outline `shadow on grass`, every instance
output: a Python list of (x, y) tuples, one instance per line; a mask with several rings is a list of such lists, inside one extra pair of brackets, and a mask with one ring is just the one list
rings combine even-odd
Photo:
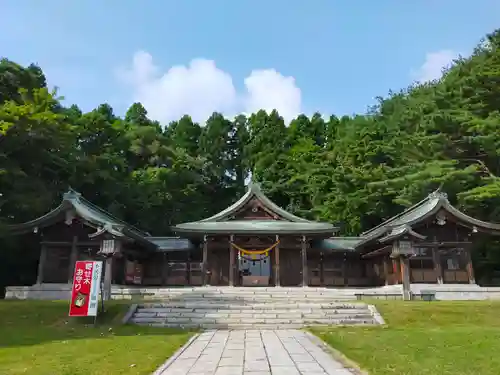
[(105, 312), (98, 315), (96, 325), (93, 317), (68, 317), (68, 301), (22, 301), (0, 300), (0, 347), (9, 347), (37, 345), (49, 342), (89, 339), (108, 339), (113, 337), (134, 336), (163, 336), (173, 338), (184, 336), (190, 332), (186, 330), (130, 325), (122, 325), (122, 319), (131, 304), (136, 302), (128, 301), (124, 302), (110, 301), (105, 304)]

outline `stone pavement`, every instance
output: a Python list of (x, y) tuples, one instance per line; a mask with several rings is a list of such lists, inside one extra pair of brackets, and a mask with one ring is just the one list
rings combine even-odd
[(168, 365), (169, 361), (154, 374), (157, 375), (281, 375), (353, 375), (354, 373), (347, 369), (339, 362), (334, 359), (317, 344), (311, 338), (308, 333), (297, 330), (237, 330), (233, 331), (209, 331), (202, 333), (193, 341)]

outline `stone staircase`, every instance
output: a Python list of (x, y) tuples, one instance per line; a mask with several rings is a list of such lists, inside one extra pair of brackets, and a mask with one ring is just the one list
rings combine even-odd
[(227, 288), (202, 287), (186, 290), (172, 288), (170, 293), (165, 292), (160, 302), (143, 303), (132, 306), (127, 317), (127, 323), (155, 326), (212, 329), (273, 329), (298, 328), (315, 325), (355, 325), (384, 323), (382, 319), (373, 306), (353, 301), (355, 297), (352, 291), (321, 288)]

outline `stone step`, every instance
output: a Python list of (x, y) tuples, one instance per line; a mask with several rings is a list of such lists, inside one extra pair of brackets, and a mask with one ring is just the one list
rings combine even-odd
[(135, 324), (166, 327), (176, 327), (210, 329), (254, 329), (299, 328), (312, 325), (358, 325), (377, 324), (371, 310), (364, 302), (350, 302), (355, 299), (352, 292), (340, 293), (336, 290), (314, 289), (304, 289), (298, 288), (294, 290), (274, 289), (269, 290), (248, 288), (243, 289), (227, 288), (219, 290), (208, 288), (200, 288), (196, 290), (178, 290), (174, 292), (159, 290), (155, 296), (162, 302), (144, 302), (138, 305), (130, 321)]
[(270, 318), (283, 318), (290, 319), (313, 318), (330, 318), (339, 319), (352, 317), (355, 318), (362, 318), (371, 317), (371, 312), (367, 310), (354, 313), (330, 313), (326, 312), (300, 313), (289, 313), (291, 312), (278, 313), (270, 311), (265, 311), (257, 313), (239, 313), (235, 312), (227, 313), (211, 312), (207, 313), (201, 312), (183, 312), (173, 313), (169, 312), (149, 313), (138, 312), (134, 314), (134, 318), (142, 318), (146, 319), (151, 318), (171, 318), (198, 318), (223, 319)]
[(225, 302), (247, 301), (267, 303), (278, 302), (282, 301), (293, 302), (307, 301), (316, 302), (334, 302), (355, 301), (354, 297), (344, 298), (320, 296), (311, 296), (307, 297), (297, 296), (281, 296), (277, 297), (261, 296), (235, 296), (213, 297), (198, 297), (194, 298), (188, 297), (177, 297), (153, 296), (162, 301), (203, 301), (205, 300)]
[(164, 295), (187, 296), (213, 296), (236, 295), (248, 296), (255, 295), (280, 296), (294, 295), (301, 296), (336, 296), (353, 296), (356, 294), (353, 292), (344, 292), (332, 291), (328, 292), (322, 291), (291, 291), (293, 292), (286, 291), (282, 292), (270, 291), (236, 291), (232, 289), (228, 289), (223, 291), (217, 292), (207, 290), (194, 292), (192, 291), (177, 292), (158, 290), (160, 291), (147, 291), (148, 294)]
[(359, 303), (351, 303), (347, 304), (326, 302), (328, 303), (295, 302), (289, 303), (273, 303), (265, 304), (257, 303), (239, 304), (231, 303), (233, 304), (208, 301), (189, 302), (183, 301), (159, 303), (145, 303), (137, 305), (139, 309), (147, 309), (147, 312), (154, 312), (158, 309), (172, 308), (195, 309), (235, 309), (242, 310), (265, 309), (349, 309), (347, 310), (363, 309), (367, 308), (365, 304)]
[(342, 324), (349, 324), (353, 322), (362, 322), (368, 324), (373, 324), (373, 320), (370, 316), (362, 317), (346, 317), (340, 318), (298, 318), (294, 319), (280, 318), (271, 318), (267, 319), (261, 318), (228, 318), (220, 319), (198, 318), (176, 318), (172, 317), (162, 318), (133, 318), (132, 323), (144, 323), (148, 324), (153, 323), (162, 323), (182, 325), (191, 324), (240, 324), (273, 324), (277, 325), (282, 324), (312, 324), (316, 325), (321, 324), (327, 325), (336, 324), (341, 324), (338, 322), (343, 322)]
[[(314, 287), (233, 287), (224, 286), (222, 287), (204, 286), (206, 287), (198, 287), (190, 288), (186, 287), (170, 288), (156, 288), (152, 287), (142, 288), (113, 288), (113, 292), (121, 292), (129, 294), (140, 293), (163, 293), (182, 294), (209, 293), (213, 294), (220, 293), (268, 293), (272, 294), (289, 293), (326, 293), (349, 294), (353, 294), (360, 290), (356, 288), (336, 288)], [(366, 288), (361, 289), (366, 290)]]
[(175, 293), (159, 291), (158, 292), (151, 293), (156, 295), (175, 296), (183, 296), (202, 297), (231, 296), (263, 296), (274, 297), (297, 296), (305, 297), (310, 296), (331, 296), (348, 297), (356, 295), (350, 292), (349, 293), (329, 292), (278, 292), (280, 293), (272, 292), (254, 292), (250, 293), (246, 292), (240, 292), (226, 291), (218, 293), (208, 292), (194, 293), (196, 292)]
[(303, 298), (308, 297), (329, 297), (350, 298), (355, 297), (355, 293), (339, 293), (335, 292), (329, 293), (314, 292), (302, 293), (272, 293), (266, 292), (254, 293), (232, 292), (214, 293), (210, 292), (196, 293), (191, 292), (183, 293), (157, 292), (149, 292), (148, 295), (180, 297), (187, 298), (204, 298), (208, 297), (212, 298), (232, 296), (250, 297), (255, 296), (269, 297), (284, 298), (292, 296), (301, 297)]
[(244, 316), (250, 317), (257, 316), (261, 314), (284, 315), (288, 316), (293, 315), (304, 316), (302, 315), (327, 316), (331, 316), (348, 315), (352, 316), (357, 315), (372, 314), (368, 309), (344, 310), (330, 310), (326, 309), (322, 310), (297, 310), (293, 309), (285, 310), (269, 310), (265, 309), (245, 310), (231, 309), (224, 310), (210, 309), (157, 309), (153, 311), (142, 309), (138, 309), (134, 316), (140, 317), (169, 316), (182, 316), (193, 317), (202, 316), (221, 317)]
[(244, 329), (248, 330), (255, 329), (299, 329), (308, 326), (312, 326), (335, 325), (340, 326), (347, 325), (345, 326), (360, 325), (370, 325), (377, 324), (373, 321), (354, 320), (346, 321), (338, 320), (340, 321), (331, 321), (327, 323), (288, 323), (284, 324), (254, 323), (199, 323), (201, 324), (193, 323), (188, 323), (184, 324), (160, 322), (150, 323), (134, 323), (143, 326), (164, 327), (171, 328), (198, 329)]

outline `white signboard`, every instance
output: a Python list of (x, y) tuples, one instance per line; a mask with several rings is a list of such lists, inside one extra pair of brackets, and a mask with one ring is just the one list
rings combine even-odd
[(102, 271), (103, 265), (102, 261), (94, 261), (93, 264), (92, 280), (90, 292), (90, 301), (87, 316), (97, 316), (97, 312), (99, 303), (99, 295), (101, 280)]

